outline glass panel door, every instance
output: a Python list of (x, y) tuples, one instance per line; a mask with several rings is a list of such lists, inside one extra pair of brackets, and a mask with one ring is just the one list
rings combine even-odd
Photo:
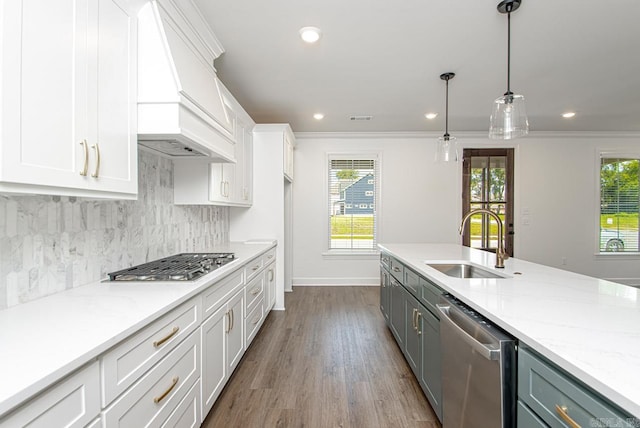
[[(472, 210), (482, 208), (495, 212), (502, 220), (505, 227), (505, 250), (513, 257), (513, 149), (464, 149), (463, 154), (463, 215)], [(467, 223), (463, 235), (463, 245), (490, 251), (495, 251), (498, 241), (497, 224), (493, 218), (486, 214), (478, 214), (471, 217)]]

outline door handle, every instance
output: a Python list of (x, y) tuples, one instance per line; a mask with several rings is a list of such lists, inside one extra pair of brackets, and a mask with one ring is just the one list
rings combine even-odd
[(451, 305), (437, 304), (436, 306), (441, 315), (441, 322), (443, 321), (457, 331), (459, 337), (469, 345), (477, 352), (485, 358), (489, 360), (498, 360), (500, 356), (500, 349), (492, 348), (483, 343), (479, 342), (462, 328), (451, 318), (450, 313), (452, 309)]

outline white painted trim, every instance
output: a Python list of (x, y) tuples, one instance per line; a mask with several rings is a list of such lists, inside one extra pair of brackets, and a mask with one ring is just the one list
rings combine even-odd
[[(429, 131), (410, 131), (406, 132), (295, 132), (296, 139), (387, 139), (405, 138), (409, 139), (413, 138), (418, 139), (435, 139), (441, 136), (441, 132)], [(531, 132), (525, 137), (515, 140), (519, 142), (523, 142), (530, 138), (543, 139), (559, 138), (568, 139), (578, 138), (583, 139), (595, 139), (636, 138), (640, 137), (640, 132), (605, 132), (601, 131), (585, 132), (538, 131), (536, 132)], [(496, 145), (506, 143), (505, 141), (493, 140), (488, 139), (488, 132), (468, 131), (455, 132), (455, 136), (458, 140), (463, 139), (485, 139)]]
[(291, 279), (294, 287), (299, 286), (379, 286), (380, 282), (380, 278), (378, 277), (365, 278), (359, 277), (350, 278), (342, 277), (344, 278), (310, 277), (299, 277)]

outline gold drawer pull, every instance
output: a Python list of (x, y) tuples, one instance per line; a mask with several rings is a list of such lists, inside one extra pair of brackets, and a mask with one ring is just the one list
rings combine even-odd
[(179, 380), (179, 378), (180, 377), (176, 376), (172, 379), (172, 383), (167, 390), (160, 395), (155, 397), (154, 397), (153, 401), (157, 404), (165, 398), (173, 389), (177, 384)]
[(96, 178), (98, 178), (99, 174), (101, 160), (100, 156), (100, 152), (98, 144), (96, 143), (97, 144), (90, 146), (95, 150), (96, 154), (96, 164), (95, 168), (94, 173), (91, 174), (91, 177)]
[(86, 176), (87, 175), (89, 159), (89, 152), (86, 140), (80, 141), (80, 145), (82, 145), (84, 150), (84, 164), (83, 168), (80, 172), (81, 177), (82, 176)]
[(254, 296), (255, 296), (260, 293), (260, 289), (261, 288), (257, 287), (251, 291), (251, 295)]
[(256, 325), (260, 320), (261, 316), (256, 316), (252, 322), (253, 325)]
[(560, 417), (567, 423), (570, 428), (581, 428), (581, 426), (577, 423), (569, 416), (568, 412), (568, 408), (565, 406), (560, 406), (556, 404), (555, 408)]
[(271, 269), (269, 271), (269, 282), (273, 281), (275, 276), (274, 271), (275, 270)]
[(400, 272), (400, 269), (397, 267), (393, 267), (393, 271), (396, 272)]
[(254, 271), (258, 270), (260, 266), (258, 265), (256, 266), (255, 266), (251, 269)]
[(167, 335), (161, 339), (153, 342), (153, 346), (157, 348), (167, 341), (172, 337), (178, 332), (180, 328), (178, 326), (174, 326), (171, 332)]
[(268, 259), (272, 259), (273, 258), (273, 254), (271, 254), (267, 256)]

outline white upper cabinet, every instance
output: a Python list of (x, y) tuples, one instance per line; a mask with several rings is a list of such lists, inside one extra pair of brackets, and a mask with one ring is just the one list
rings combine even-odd
[(231, 94), (222, 86), (224, 104), (234, 132), (233, 144), (234, 148), (235, 163), (209, 162), (205, 159), (174, 159), (174, 200), (175, 204), (200, 205), (213, 205), (250, 207), (253, 202), (253, 129), (255, 125), (253, 121)]
[(0, 191), (9, 192), (57, 194), (93, 197), (136, 198), (137, 192), (136, 87), (137, 20), (136, 15), (141, 2), (124, 0), (14, 0), (1, 3), (2, 35), (0, 97), (1, 102), (0, 129)]
[(222, 96), (223, 87), (216, 75), (213, 61), (224, 51), (215, 36), (191, 1), (183, 0), (158, 0), (149, 2), (139, 13), (138, 104), (138, 138), (141, 144), (151, 149), (175, 156), (204, 156), (223, 162), (235, 162), (234, 129)]

